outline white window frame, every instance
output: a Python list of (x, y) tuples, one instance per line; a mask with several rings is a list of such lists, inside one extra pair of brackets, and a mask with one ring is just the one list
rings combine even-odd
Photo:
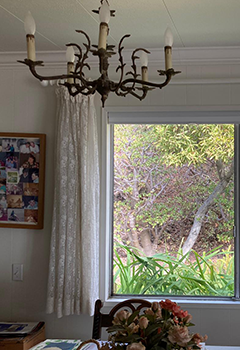
[[(106, 307), (112, 307), (118, 302), (128, 298), (127, 296), (119, 297), (110, 295), (111, 289), (111, 279), (110, 262), (112, 258), (112, 251), (111, 247), (112, 203), (111, 199), (113, 195), (111, 183), (112, 166), (113, 149), (110, 149), (111, 141), (111, 124), (122, 122), (126, 124), (137, 123), (146, 123), (150, 124), (159, 123), (173, 124), (178, 123), (200, 123), (204, 124), (213, 123), (229, 123), (240, 124), (240, 111), (224, 110), (224, 108), (214, 110), (210, 107), (206, 106), (201, 108), (200, 112), (198, 108), (178, 107), (171, 108), (137, 107), (109, 107), (102, 109), (101, 118), (101, 127), (102, 131), (100, 139), (101, 147), (101, 188), (100, 221), (100, 298)], [(208, 298), (180, 297), (173, 299), (170, 295), (171, 300), (178, 302), (182, 307), (195, 308), (209, 308), (207, 307), (216, 308), (240, 309), (240, 281), (236, 282), (235, 288), (238, 298), (226, 298), (214, 300), (214, 297)], [(235, 224), (237, 228), (235, 231), (235, 246), (239, 248), (235, 252), (235, 276), (240, 274), (240, 216), (235, 215)], [(239, 193), (235, 197), (235, 208), (236, 212), (240, 213), (240, 160), (235, 158), (235, 184), (236, 188), (235, 193)], [(236, 144), (237, 153), (240, 159), (240, 131), (238, 125), (237, 130), (239, 144)], [(145, 295), (141, 298), (151, 301), (160, 300), (161, 296), (150, 297)]]

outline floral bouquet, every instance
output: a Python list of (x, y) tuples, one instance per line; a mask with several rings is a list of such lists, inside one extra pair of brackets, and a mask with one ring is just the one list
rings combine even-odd
[(115, 347), (120, 349), (124, 347), (128, 350), (164, 350), (179, 349), (184, 350), (199, 349), (201, 348), (200, 343), (206, 340), (207, 336), (203, 337), (197, 333), (190, 333), (188, 327), (195, 325), (190, 322), (192, 318), (188, 311), (184, 311), (174, 302), (168, 300), (157, 302), (153, 302), (150, 308), (146, 309), (142, 315), (139, 314), (140, 310), (130, 313), (125, 310), (120, 310), (114, 318), (112, 326), (107, 329), (110, 334), (109, 339)]

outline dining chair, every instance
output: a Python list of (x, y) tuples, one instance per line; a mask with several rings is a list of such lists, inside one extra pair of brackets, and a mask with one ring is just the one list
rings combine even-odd
[(140, 310), (144, 308), (148, 308), (151, 307), (151, 302), (141, 299), (129, 299), (121, 302), (114, 306), (108, 314), (105, 314), (101, 312), (103, 305), (102, 301), (99, 298), (95, 303), (95, 307), (93, 324), (92, 339), (99, 339), (101, 338), (101, 334), (102, 328), (106, 328), (111, 326), (112, 324), (113, 319), (117, 311), (118, 311), (123, 308), (133, 312), (137, 310)]

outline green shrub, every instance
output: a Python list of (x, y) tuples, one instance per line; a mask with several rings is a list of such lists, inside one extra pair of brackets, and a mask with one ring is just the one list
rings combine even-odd
[[(168, 253), (160, 253), (151, 257), (143, 256), (134, 248), (123, 246), (119, 244), (118, 247), (125, 250), (126, 254), (125, 264), (116, 247), (115, 252), (113, 271), (114, 294), (119, 294), (172, 295), (207, 296), (234, 296), (234, 252), (230, 251), (231, 247), (226, 251), (221, 251), (221, 247), (216, 248), (206, 253), (204, 252), (201, 257), (194, 249), (183, 257), (181, 250), (174, 256)], [(190, 260), (190, 254), (195, 258)]]

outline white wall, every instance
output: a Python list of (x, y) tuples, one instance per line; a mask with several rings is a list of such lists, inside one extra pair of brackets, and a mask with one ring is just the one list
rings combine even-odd
[[(44, 230), (11, 229), (5, 228), (0, 228), (0, 320), (8, 321), (13, 320), (36, 321), (42, 320), (46, 322), (46, 337), (77, 338), (87, 339), (91, 337), (92, 318), (84, 315), (65, 317), (57, 319), (55, 315), (46, 315), (45, 310), (51, 228), (53, 193), (54, 138), (56, 102), (53, 87), (44, 88), (29, 74), (26, 67), (5, 64), (0, 62), (0, 132), (18, 132), (47, 133), (46, 164), (45, 211)], [(214, 61), (210, 65), (202, 61), (200, 66), (193, 62), (187, 63), (183, 59), (178, 66), (183, 72), (181, 77), (176, 77), (177, 84), (173, 83), (161, 91), (156, 90), (150, 93), (146, 100), (141, 103), (131, 97), (122, 98), (111, 96), (107, 102), (107, 106), (150, 106), (159, 106), (163, 109), (172, 110), (186, 109), (203, 110), (240, 110), (240, 63), (237, 59), (231, 65), (228, 60)], [(189, 307), (189, 311), (193, 314), (193, 320), (196, 325), (196, 330), (203, 334), (209, 334), (209, 344), (219, 344), (240, 345), (240, 335), (238, 330), (240, 322), (240, 309), (231, 306), (217, 307)], [(24, 267), (24, 280), (21, 282), (11, 281), (11, 267), (13, 263), (22, 263)], [(96, 97), (96, 106), (100, 124), (100, 108), (99, 97)], [(44, 71), (50, 74), (50, 69)]]
[[(56, 103), (54, 88), (43, 88), (38, 81), (31, 76), (25, 67), (8, 68), (0, 66), (0, 132), (7, 132), (46, 133), (46, 172), (45, 191), (44, 230), (0, 228), (0, 320), (9, 321), (13, 320), (38, 321), (42, 320), (46, 322), (46, 331), (47, 337), (80, 338), (89, 338), (91, 334), (92, 321), (90, 317), (77, 316), (64, 318), (59, 320), (53, 315), (46, 315), (46, 292), (48, 272), (53, 196), (54, 147), (54, 139)], [(24, 267), (24, 280), (20, 282), (12, 281), (12, 263), (22, 263)]]

